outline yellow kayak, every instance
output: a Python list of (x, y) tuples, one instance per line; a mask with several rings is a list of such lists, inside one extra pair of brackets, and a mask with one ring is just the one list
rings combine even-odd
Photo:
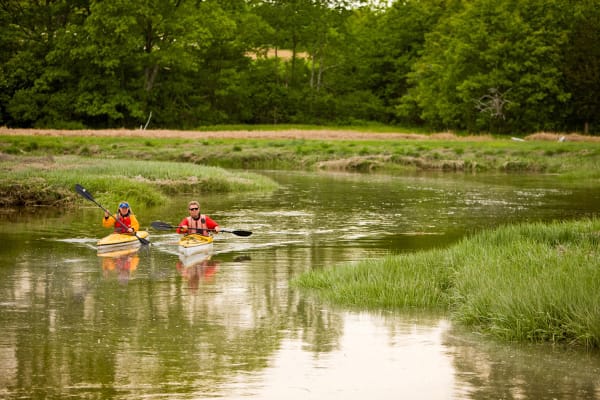
[(137, 231), (137, 236), (129, 234), (113, 233), (101, 239), (97, 243), (97, 247), (98, 253), (112, 252), (125, 249), (129, 249), (136, 248), (142, 246), (138, 238), (146, 239), (149, 237), (149, 233), (146, 231)]
[(213, 236), (205, 236), (198, 234), (190, 234), (180, 238), (179, 243), (179, 253), (185, 256), (203, 252), (206, 253), (212, 251), (213, 241)]

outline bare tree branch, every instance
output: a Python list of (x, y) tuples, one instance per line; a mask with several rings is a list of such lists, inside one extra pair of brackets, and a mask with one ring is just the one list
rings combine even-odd
[(498, 118), (505, 119), (504, 109), (506, 105), (512, 103), (510, 100), (506, 99), (506, 94), (511, 90), (509, 89), (503, 93), (498, 89), (496, 88), (490, 88), (489, 91), (490, 94), (486, 94), (478, 99), (474, 100), (476, 109), (483, 113), (489, 113), (492, 118)]

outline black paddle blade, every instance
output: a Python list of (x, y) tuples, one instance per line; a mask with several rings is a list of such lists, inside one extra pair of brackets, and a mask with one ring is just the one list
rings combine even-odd
[(76, 184), (75, 187), (76, 192), (83, 197), (91, 201), (95, 201), (93, 197), (84, 187), (79, 184)]
[(252, 235), (252, 231), (236, 230), (231, 231), (227, 230), (221, 230), (222, 232), (226, 232), (234, 234), (234, 235), (246, 237)]
[(162, 221), (155, 221), (151, 223), (152, 228), (159, 230), (170, 230), (175, 228), (177, 227), (172, 226), (172, 225)]
[(150, 243), (151, 242), (146, 239), (142, 238), (137, 235), (137, 233), (134, 233), (134, 234), (139, 241), (142, 245), (149, 245)]

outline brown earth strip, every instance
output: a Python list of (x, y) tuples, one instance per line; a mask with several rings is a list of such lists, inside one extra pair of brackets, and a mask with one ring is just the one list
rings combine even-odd
[(295, 129), (270, 131), (266, 130), (249, 131), (245, 130), (225, 131), (191, 131), (169, 130), (128, 130), (124, 129), (112, 130), (63, 130), (41, 129), (15, 129), (0, 127), (0, 135), (72, 136), (83, 137), (87, 136), (104, 137), (128, 137), (206, 139), (221, 139), (225, 138), (236, 139), (286, 139), (341, 140), (425, 140), (429, 139), (442, 140), (491, 140), (491, 136), (475, 136), (461, 137), (451, 133), (439, 133), (428, 135), (413, 133), (373, 133), (348, 130), (309, 130)]
[[(468, 141), (484, 141), (495, 140), (491, 135), (478, 135), (460, 136), (450, 132), (445, 132), (430, 134), (406, 133), (398, 133), (394, 132), (384, 133), (365, 132), (349, 130), (335, 130), (321, 129), (309, 130), (299, 129), (277, 130), (259, 130), (203, 131), (120, 129), (106, 130), (64, 130), (42, 129), (16, 129), (0, 127), (0, 135), (22, 136), (70, 136), (83, 137), (87, 136), (102, 137), (132, 137), (155, 138), (206, 139), (294, 139), (317, 140), (445, 140)], [(566, 134), (541, 132), (525, 136), (524, 141), (577, 141), (600, 142), (600, 137), (576, 134)]]

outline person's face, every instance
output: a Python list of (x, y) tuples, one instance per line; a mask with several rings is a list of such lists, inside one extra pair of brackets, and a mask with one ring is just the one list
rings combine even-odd
[(195, 216), (198, 215), (199, 211), (199, 206), (197, 205), (192, 205), (190, 206), (189, 207), (189, 211), (191, 216)]
[(120, 207), (119, 210), (122, 216), (123, 215), (124, 215), (128, 213), (129, 208), (127, 207)]

